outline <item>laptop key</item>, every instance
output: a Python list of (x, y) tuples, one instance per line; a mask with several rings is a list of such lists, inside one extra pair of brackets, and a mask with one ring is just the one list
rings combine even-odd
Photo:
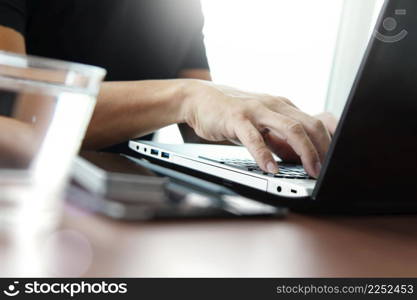
[(216, 159), (200, 156), (200, 158), (219, 163), (238, 169), (255, 173), (255, 174), (267, 176), (272, 176), (276, 178), (299, 179), (307, 179), (311, 178), (305, 171), (303, 167), (299, 165), (278, 162), (279, 166), (279, 174), (271, 174), (262, 170), (253, 160), (247, 159), (225, 159), (227, 158)]

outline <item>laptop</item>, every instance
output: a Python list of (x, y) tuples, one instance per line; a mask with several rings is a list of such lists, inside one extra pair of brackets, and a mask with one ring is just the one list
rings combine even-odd
[(417, 17), (417, 0), (387, 0), (384, 4), (344, 110), (320, 175), (317, 180), (308, 176), (301, 165), (288, 164), (277, 158), (281, 171), (275, 175), (262, 172), (244, 147), (194, 144), (183, 144), (173, 145), (137, 140), (129, 140), (129, 148), (149, 160), (194, 175), (224, 184), (247, 196), (270, 203), (287, 206), (296, 210), (305, 210), (386, 213), (406, 213), (417, 212)]

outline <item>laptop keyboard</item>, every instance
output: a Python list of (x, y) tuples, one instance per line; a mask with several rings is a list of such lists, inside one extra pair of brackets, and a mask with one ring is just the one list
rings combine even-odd
[(224, 164), (224, 165), (242, 170), (251, 172), (255, 173), (259, 175), (265, 175), (278, 178), (297, 179), (313, 179), (305, 171), (301, 165), (291, 164), (279, 162), (279, 174), (272, 174), (265, 172), (259, 168), (255, 161), (248, 159), (216, 159), (200, 156), (200, 158), (219, 163)]

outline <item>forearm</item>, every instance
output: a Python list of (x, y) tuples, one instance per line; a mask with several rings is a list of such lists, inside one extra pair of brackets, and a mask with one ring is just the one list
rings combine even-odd
[(24, 38), (21, 34), (14, 30), (3, 26), (0, 26), (0, 50), (5, 51), (13, 52), (21, 54), (25, 54), (26, 50), (25, 49), (25, 42)]
[(98, 149), (128, 140), (154, 131), (159, 128), (175, 123), (180, 123), (184, 122), (184, 118), (183, 103), (186, 97), (185, 88), (191, 80), (181, 79), (175, 80), (157, 80), (126, 82), (104, 82), (101, 87), (94, 113), (87, 132), (83, 145), (84, 148), (91, 149)]

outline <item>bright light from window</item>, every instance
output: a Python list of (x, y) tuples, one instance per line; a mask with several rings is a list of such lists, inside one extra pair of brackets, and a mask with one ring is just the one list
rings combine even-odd
[(296, 105), (309, 113), (317, 113), (324, 110), (329, 79), (334, 53), (343, 0), (202, 0), (206, 23), (205, 27), (206, 45), (213, 77), (216, 82), (248, 90), (284, 96), (291, 99)]

